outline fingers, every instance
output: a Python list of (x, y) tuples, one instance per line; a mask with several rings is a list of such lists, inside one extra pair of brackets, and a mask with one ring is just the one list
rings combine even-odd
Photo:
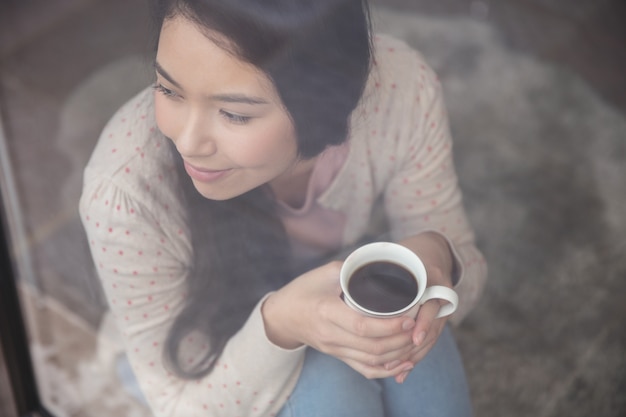
[[(413, 320), (409, 318), (405, 319), (381, 319), (365, 317), (351, 310), (339, 300), (331, 303), (341, 303), (337, 306), (330, 305), (326, 302), (319, 306), (318, 314), (319, 320), (314, 321), (309, 329), (312, 336), (307, 338), (307, 344), (325, 353), (339, 358), (357, 361), (370, 366), (379, 366), (395, 360), (406, 360), (412, 353), (413, 346), (412, 335)], [(406, 329), (401, 328), (404, 324)]]
[[(360, 362), (369, 366), (380, 366), (395, 361), (406, 361), (413, 353), (415, 347), (412, 341), (412, 329), (414, 322), (411, 318), (395, 320), (371, 318), (362, 316), (355, 312), (350, 311), (349, 314), (342, 314), (343, 318), (349, 317), (347, 321), (338, 318), (334, 328), (330, 327), (330, 332), (316, 339), (322, 344), (318, 349), (334, 356)], [(388, 366), (387, 369), (391, 369), (395, 366)], [(402, 328), (403, 323), (407, 329)]]
[(366, 365), (376, 367), (382, 367), (388, 370), (392, 370), (402, 363), (408, 361), (415, 353), (415, 347), (411, 341), (411, 335), (408, 331), (399, 340), (387, 340), (373, 341), (365, 340), (355, 343), (346, 343), (333, 346), (327, 346), (327, 353), (340, 358), (357, 361)]
[(413, 343), (418, 347), (424, 344), (428, 338), (432, 339), (438, 337), (439, 332), (434, 332), (437, 334), (432, 334), (431, 329), (436, 322), (439, 323), (437, 327), (441, 327), (445, 322), (445, 318), (435, 320), (441, 306), (440, 302), (435, 299), (428, 301), (421, 306), (418, 313), (413, 330)]
[(405, 345), (400, 349), (393, 351), (389, 351), (382, 354), (376, 354), (365, 352), (361, 350), (350, 349), (342, 346), (333, 351), (325, 352), (340, 359), (367, 378), (388, 378), (409, 371), (413, 368), (414, 364), (411, 359), (415, 354), (417, 348), (411, 343), (411, 332), (406, 332), (404, 340)]
[[(416, 345), (416, 335), (430, 332), (432, 322), (438, 311), (439, 303), (435, 301), (426, 303), (421, 307), (417, 320), (407, 317), (385, 318), (374, 318), (365, 316), (351, 309), (338, 297), (341, 291), (338, 285), (337, 275), (340, 267), (340, 263), (330, 263), (300, 277), (291, 284), (292, 289), (295, 294), (292, 298), (302, 294), (307, 294), (306, 305), (310, 308), (304, 316), (308, 325), (299, 329), (305, 329), (301, 338), (303, 342), (322, 352), (340, 359), (367, 378), (385, 378), (395, 376), (397, 381), (403, 381), (419, 358), (420, 347)], [(418, 322), (420, 327), (416, 328)]]
[(378, 318), (367, 317), (355, 312), (347, 316), (347, 320), (343, 320), (338, 324), (347, 331), (357, 336), (373, 338), (388, 337), (412, 329), (415, 325), (415, 321), (408, 317), (388, 318), (384, 319)]
[(360, 362), (349, 359), (343, 359), (344, 362), (368, 379), (393, 377), (395, 375), (399, 375), (406, 372), (407, 374), (413, 368), (413, 364), (409, 363), (403, 363), (391, 369), (386, 369), (383, 367), (376, 367), (367, 365)]
[[(415, 348), (411, 351), (409, 359), (407, 359), (408, 363), (416, 364), (424, 358), (436, 342), (446, 322), (446, 318), (435, 319), (440, 309), (440, 303), (436, 300), (430, 300), (420, 307), (414, 328), (412, 332), (412, 341)], [(395, 379), (397, 383), (403, 383), (410, 373), (410, 369), (401, 372), (395, 375)], [(388, 367), (390, 364), (386, 364)]]
[[(416, 346), (411, 356), (406, 363), (414, 365), (421, 361), (435, 344), (437, 338), (432, 339), (432, 340), (427, 337), (424, 343), (418, 347)], [(399, 373), (395, 374), (395, 381), (400, 384), (404, 382), (410, 373), (412, 368), (407, 369), (402, 369)]]
[[(348, 307), (340, 297), (332, 297), (320, 306), (325, 311), (321, 311), (321, 314), (344, 330), (356, 336), (374, 338), (386, 337), (412, 329), (416, 323), (410, 317), (383, 318), (385, 319), (364, 316)], [(322, 273), (316, 276), (323, 275), (332, 287), (332, 291), (338, 293), (342, 292), (337, 278), (342, 264), (336, 261), (323, 266), (318, 269)], [(317, 281), (319, 284), (319, 277)]]
[(405, 381), (409, 374), (411, 370), (410, 368), (409, 370), (403, 371), (399, 374), (395, 376), (395, 380), (398, 384), (402, 384)]

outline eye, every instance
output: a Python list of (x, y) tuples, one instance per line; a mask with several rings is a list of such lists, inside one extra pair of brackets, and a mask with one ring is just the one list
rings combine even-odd
[(176, 98), (180, 97), (177, 93), (172, 90), (167, 88), (161, 84), (154, 84), (152, 88), (167, 97), (172, 98)]
[(220, 110), (220, 115), (226, 119), (228, 121), (234, 124), (243, 125), (248, 123), (248, 122), (253, 118), (248, 116), (244, 116), (228, 112), (224, 110)]

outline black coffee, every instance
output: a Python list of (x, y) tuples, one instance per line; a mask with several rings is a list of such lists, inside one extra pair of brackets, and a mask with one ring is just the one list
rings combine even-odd
[(385, 313), (399, 310), (410, 304), (415, 298), (418, 292), (417, 281), (410, 271), (401, 266), (391, 262), (377, 261), (362, 266), (353, 273), (348, 283), (348, 290), (353, 300), (363, 307), (371, 311)]

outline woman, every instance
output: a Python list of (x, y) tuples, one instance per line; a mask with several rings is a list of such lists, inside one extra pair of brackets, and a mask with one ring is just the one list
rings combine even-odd
[(361, 316), (341, 302), (338, 277), (341, 262), (327, 259), (369, 237), (377, 208), (383, 206), (389, 236), (420, 255), (427, 269), (429, 285), (448, 285), (459, 293), (460, 305), (452, 320), (460, 321), (475, 305), (487, 272), (464, 213), (453, 167), (445, 110), (436, 78), (417, 53), (397, 40), (382, 36), (370, 39), (367, 7), (361, 0), (273, 1), (243, 0), (158, 0), (153, 4), (159, 33), (153, 89), (142, 92), (117, 112), (102, 134), (86, 171), (80, 210), (91, 248), (112, 312), (124, 336), (128, 356), (140, 386), (156, 416), (267, 416), (332, 416), (472, 415), (462, 365), (445, 318), (435, 319), (440, 303), (429, 300), (414, 318), (373, 319)]

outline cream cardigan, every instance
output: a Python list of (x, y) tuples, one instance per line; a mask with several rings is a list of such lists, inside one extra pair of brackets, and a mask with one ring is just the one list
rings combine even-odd
[[(185, 281), (192, 254), (189, 229), (173, 169), (173, 161), (167, 141), (155, 126), (152, 91), (145, 90), (131, 100), (116, 113), (104, 130), (85, 171), (80, 213), (90, 243), (92, 255), (112, 312), (123, 336), (128, 356), (144, 394), (156, 416), (270, 416), (277, 413), (297, 381), (305, 349), (286, 350), (272, 344), (265, 335), (259, 303), (241, 330), (230, 340), (213, 372), (198, 381), (181, 380), (168, 372), (163, 361), (163, 345), (170, 324), (185, 302)], [(351, 118), (350, 150), (344, 165), (330, 186), (318, 200), (321, 205), (345, 214), (346, 222), (343, 240), (346, 246), (356, 242), (369, 228), (375, 203), (382, 202), (394, 241), (424, 231), (438, 231), (448, 240), (455, 255), (459, 275), (455, 287), (460, 297), (460, 306), (452, 321), (458, 322), (470, 311), (478, 299), (486, 278), (486, 264), (475, 246), (473, 234), (465, 216), (452, 160), (450, 135), (440, 87), (435, 75), (418, 53), (400, 41), (378, 35), (375, 40), (375, 62), (363, 99)], [(190, 364), (207, 343), (199, 337), (190, 337), (182, 349)]]

